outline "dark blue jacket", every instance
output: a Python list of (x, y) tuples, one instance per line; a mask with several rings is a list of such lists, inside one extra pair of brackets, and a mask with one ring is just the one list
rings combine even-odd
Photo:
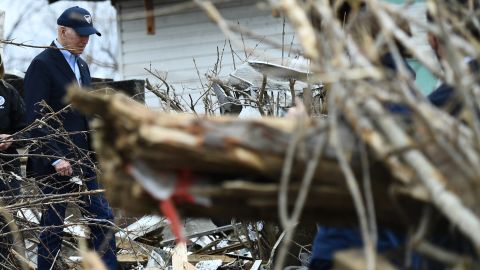
[[(431, 103), (437, 107), (445, 109), (447, 112), (453, 116), (458, 116), (462, 109), (463, 105), (462, 99), (458, 92), (456, 92), (454, 87), (445, 83), (444, 83), (438, 87), (438, 88), (428, 95), (428, 98)], [(479, 64), (476, 60), (471, 60), (473, 61), (469, 61), (468, 65), (472, 73), (478, 74), (480, 69)]]
[[(329, 227), (323, 226), (319, 228), (315, 237), (312, 250), (312, 254), (309, 269), (318, 270), (325, 270), (332, 269), (333, 265), (333, 254), (338, 251), (351, 248), (357, 248), (363, 246), (361, 235), (358, 228)], [(378, 239), (376, 248), (378, 252), (386, 252), (398, 249), (404, 242), (404, 237), (398, 233), (396, 233), (389, 229), (380, 227), (378, 233)], [(393, 57), (390, 53), (386, 53), (381, 57), (380, 61), (383, 67), (389, 72), (388, 76), (395, 76), (398, 69)], [(386, 104), (386, 108), (390, 111), (397, 114), (408, 117), (410, 113), (409, 108), (405, 105), (390, 102)], [(405, 66), (415, 79), (415, 72), (404, 59)]]
[[(25, 114), (25, 104), (18, 91), (14, 87), (3, 80), (0, 80), (0, 134), (13, 134), (20, 131), (26, 127)], [(0, 155), (0, 171), (2, 170), (8, 172), (15, 172), (19, 175), (20, 167), (20, 161), (17, 156), (4, 156)], [(0, 154), (18, 155), (16, 148), (22, 146), (25, 142), (17, 141), (12, 144), (9, 148), (0, 152)], [(25, 134), (16, 134), (14, 139), (23, 139)], [(2, 185), (0, 182), (0, 191)]]
[[(28, 162), (28, 172), (38, 176), (49, 175), (55, 171), (51, 163), (60, 158), (66, 158), (78, 161), (86, 156), (90, 149), (90, 142), (88, 133), (89, 127), (87, 117), (72, 108), (68, 108), (57, 115), (58, 121), (51, 119), (31, 132), (31, 137), (37, 140), (36, 147), (30, 150), (31, 156)], [(24, 87), (24, 93), (27, 112), (27, 122), (31, 123), (45, 115), (50, 110), (41, 106), (40, 102), (45, 101), (49, 108), (55, 112), (59, 112), (67, 106), (64, 100), (68, 86), (73, 83), (77, 83), (75, 75), (60, 51), (56, 49), (50, 48), (45, 50), (34, 58), (25, 74)], [(83, 87), (89, 87), (91, 83), (91, 78), (87, 63), (79, 58), (78, 63)], [(47, 157), (35, 157), (36, 153)], [(63, 135), (69, 133), (68, 137)], [(51, 46), (55, 46), (53, 42)], [(73, 142), (73, 146), (69, 141)]]
[(434, 105), (439, 108), (443, 108), (453, 116), (458, 116), (458, 114), (461, 110), (462, 106), (460, 97), (458, 97), (454, 90), (454, 88), (447, 84), (444, 83), (435, 90), (430, 94), (428, 96), (429, 101)]

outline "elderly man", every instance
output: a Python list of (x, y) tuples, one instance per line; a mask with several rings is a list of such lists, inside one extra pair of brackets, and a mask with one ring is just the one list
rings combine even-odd
[[(27, 118), (30, 123), (41, 118), (47, 109), (57, 113), (55, 117), (44, 119), (42, 125), (32, 131), (32, 137), (38, 141), (38, 148), (30, 150), (33, 154), (28, 163), (28, 172), (36, 179), (45, 195), (78, 192), (83, 185), (89, 190), (94, 190), (98, 189), (95, 170), (95, 157), (91, 149), (88, 121), (86, 117), (75, 110), (70, 108), (64, 102), (67, 87), (73, 83), (88, 87), (91, 82), (90, 72), (86, 62), (79, 57), (89, 42), (89, 36), (93, 34), (102, 35), (93, 27), (91, 14), (86, 10), (77, 6), (66, 9), (57, 20), (58, 27), (56, 40), (52, 42), (51, 47), (45, 50), (34, 58), (25, 75), (25, 99), (27, 110)], [(79, 204), (83, 215), (89, 223), (93, 246), (100, 255), (109, 269), (117, 269), (117, 262), (115, 254), (115, 241), (114, 234), (111, 229), (113, 214), (102, 193), (82, 197), (83, 203)], [(51, 269), (54, 265), (61, 247), (65, 214), (67, 203), (63, 202), (50, 205), (45, 209), (41, 219), (42, 230), (38, 247), (38, 269)], [(42, 106), (42, 102), (49, 106)]]

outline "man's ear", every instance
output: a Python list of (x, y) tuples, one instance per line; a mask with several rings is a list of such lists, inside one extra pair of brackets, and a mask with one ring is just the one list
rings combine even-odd
[(59, 40), (60, 42), (60, 39), (63, 39), (64, 33), (64, 27), (60, 26), (57, 28), (57, 37)]
[(62, 37), (65, 37), (67, 29), (67, 28), (62, 26), (61, 28), (60, 26), (60, 33)]

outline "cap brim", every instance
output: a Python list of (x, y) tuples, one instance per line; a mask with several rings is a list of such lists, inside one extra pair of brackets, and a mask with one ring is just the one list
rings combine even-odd
[(82, 27), (74, 28), (75, 31), (81, 36), (88, 36), (94, 34), (98, 34), (96, 35), (101, 36), (101, 33), (92, 26), (87, 26), (89, 27)]

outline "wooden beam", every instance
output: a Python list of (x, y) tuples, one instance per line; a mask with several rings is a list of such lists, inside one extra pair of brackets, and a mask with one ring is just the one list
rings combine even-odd
[(146, 13), (146, 18), (147, 34), (150, 35), (154, 35), (155, 33), (155, 22), (154, 5), (153, 0), (144, 0), (145, 7)]
[[(102, 169), (102, 183), (108, 187), (106, 194), (111, 203), (131, 213), (146, 214), (158, 211), (158, 204), (151, 194), (162, 190), (162, 175), (169, 172), (174, 182), (178, 177), (178, 171), (186, 169), (192, 173), (192, 183), (186, 192), (204, 203), (198, 204), (177, 204), (183, 216), (203, 216), (223, 218), (278, 220), (278, 204), (279, 182), (289, 141), (293, 138), (299, 122), (293, 119), (268, 118), (241, 120), (229, 117), (200, 117), (184, 114), (166, 114), (156, 113), (120, 94), (102, 96), (97, 94), (72, 89), (69, 93), (72, 104), (88, 115), (101, 115), (103, 120), (99, 120), (94, 137), (97, 152)], [(302, 149), (314, 149), (314, 143), (324, 143), (324, 151), (315, 169), (312, 182), (302, 215), (302, 221), (320, 222), (324, 224), (352, 226), (358, 222), (353, 201), (336, 158), (334, 146), (328, 140), (328, 122), (324, 119), (313, 119), (303, 122), (307, 131), (302, 141)], [(408, 195), (408, 187), (396, 179), (382, 161), (373, 156), (369, 165), (374, 200), (377, 214), (379, 224), (394, 227), (404, 227), (407, 219), (420, 217), (420, 202), (398, 196)], [(361, 180), (361, 164), (355, 143), (358, 139), (347, 122), (338, 122), (338, 139), (343, 142), (343, 150), (349, 154), (349, 162), (357, 178)], [(291, 180), (287, 191), (288, 199), (297, 197), (308, 160), (314, 156), (312, 150), (293, 156), (295, 169), (291, 174)], [(399, 185), (407, 189), (405, 194), (389, 193), (394, 185)], [(155, 184), (154, 188), (145, 189), (139, 180), (150, 180)], [(288, 206), (292, 208), (295, 200), (289, 199)], [(397, 208), (401, 200), (402, 212)], [(405, 220), (398, 220), (405, 214)], [(232, 209), (231, 205), (240, 206)]]
[(29, 260), (27, 259), (19, 253), (13, 249), (11, 251), (14, 256), (20, 261), (25, 264), (25, 265), (29, 270), (32, 269), (37, 269), (36, 265)]
[[(348, 250), (340, 251), (334, 254), (334, 270), (360, 270), (367, 269), (367, 265), (363, 250), (357, 249), (350, 249)], [(376, 261), (374, 270), (396, 270), (397, 268), (393, 266), (390, 262), (379, 254), (376, 254), (375, 261)]]
[(148, 255), (140, 254), (133, 254), (129, 253), (127, 254), (118, 254), (117, 257), (117, 261), (120, 263), (138, 263), (136, 262), (142, 263), (146, 263), (148, 260)]
[(175, 248), (173, 251), (172, 256), (172, 269), (175, 270), (197, 270), (197, 268), (188, 262), (187, 250), (186, 245), (185, 243), (179, 243)]
[(224, 263), (230, 263), (236, 260), (235, 258), (229, 257), (225, 255), (214, 255), (196, 254), (190, 254), (192, 255), (188, 255), (188, 262), (194, 265), (198, 263), (198, 262), (212, 260), (220, 260)]
[[(188, 239), (204, 236), (215, 234), (227, 231), (232, 231), (234, 228), (234, 226), (230, 225), (225, 225), (227, 226), (218, 227), (212, 230), (209, 230), (196, 233), (188, 235), (185, 237)], [(167, 239), (162, 241), (161, 244), (163, 246), (168, 246), (174, 243), (176, 239), (174, 238), (170, 238), (172, 239)], [(236, 223), (235, 226), (240, 225), (240, 223)]]

